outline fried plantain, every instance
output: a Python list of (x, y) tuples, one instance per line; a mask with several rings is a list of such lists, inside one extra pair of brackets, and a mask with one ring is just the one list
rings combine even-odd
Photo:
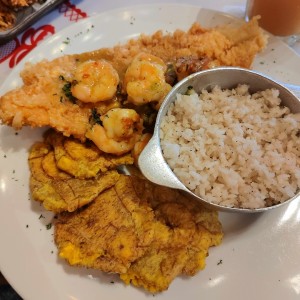
[(91, 178), (97, 176), (97, 174), (102, 173), (115, 168), (120, 165), (128, 165), (133, 164), (134, 160), (130, 153), (119, 156), (105, 153), (97, 148), (94, 143), (87, 141), (83, 143), (76, 139), (70, 137), (68, 138), (59, 133), (52, 130), (46, 134), (46, 141), (53, 146), (57, 167), (60, 169), (77, 178)]
[(115, 184), (119, 177), (118, 172), (113, 170), (102, 174), (98, 174), (94, 179), (82, 179), (76, 178), (57, 168), (55, 157), (52, 147), (48, 143), (38, 142), (32, 146), (29, 156), (29, 165), (31, 173), (30, 180), (30, 188), (33, 199), (42, 202), (46, 209), (57, 213), (64, 211), (73, 211), (92, 201), (104, 190)]
[(91, 267), (107, 272), (119, 273), (122, 280), (127, 284), (131, 283), (144, 288), (153, 293), (166, 290), (176, 276), (183, 274), (192, 276), (205, 267), (205, 259), (208, 254), (209, 247), (220, 244), (223, 235), (217, 212), (208, 210), (195, 201), (186, 198), (176, 190), (155, 185), (144, 179), (133, 176), (121, 175), (115, 186), (103, 192), (90, 204), (75, 213), (64, 213), (60, 215), (55, 225), (55, 242), (59, 250), (59, 255), (73, 265)]

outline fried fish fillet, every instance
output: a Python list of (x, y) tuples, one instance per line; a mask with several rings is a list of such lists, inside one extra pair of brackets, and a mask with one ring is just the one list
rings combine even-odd
[(195, 201), (190, 200), (182, 196), (178, 191), (155, 185), (146, 180), (133, 176), (122, 175), (114, 186), (100, 194), (94, 201), (77, 212), (60, 214), (55, 226), (55, 242), (59, 250), (59, 255), (73, 265), (89, 267), (102, 270), (102, 271), (119, 273), (121, 278), (125, 283), (140, 286), (153, 293), (162, 291), (167, 289), (175, 277), (181, 274), (192, 275), (205, 267), (205, 259), (208, 254), (208, 247), (220, 244), (223, 236), (221, 226), (216, 212), (208, 210)]
[(95, 177), (91, 179), (82, 179), (74, 177), (63, 171), (57, 168), (53, 149), (50, 144), (43, 142), (38, 142), (33, 145), (29, 154), (29, 165), (31, 173), (30, 180), (30, 188), (32, 196), (34, 200), (42, 202), (46, 209), (57, 213), (64, 211), (73, 211), (83, 206), (92, 201), (104, 190), (115, 184), (119, 177), (118, 172), (114, 170), (99, 174)]
[(82, 138), (84, 137), (89, 122), (90, 108), (75, 104), (70, 101), (66, 100), (62, 91), (64, 83), (59, 76), (67, 76), (68, 73), (72, 73), (76, 66), (76, 59), (72, 56), (64, 56), (49, 62), (43, 61), (34, 65), (27, 63), (24, 70), (20, 74), (24, 82), (23, 86), (12, 91), (0, 98), (0, 117), (5, 124), (10, 125), (16, 128), (20, 128), (25, 125), (36, 127), (50, 126), (54, 128), (68, 136), (73, 134), (75, 137)]
[(177, 30), (172, 34), (159, 31), (150, 36), (142, 35), (137, 39), (131, 40), (124, 44), (87, 53), (75, 55), (66, 55), (50, 61), (44, 60), (36, 64), (27, 63), (20, 75), (23, 81), (24, 85), (3, 95), (0, 99), (0, 118), (4, 124), (19, 128), (26, 125), (35, 127), (50, 126), (68, 136), (72, 135), (84, 142), (86, 132), (89, 127), (89, 120), (94, 104), (86, 104), (78, 100), (74, 101), (70, 97), (70, 91), (66, 92), (69, 83), (74, 82), (75, 72), (79, 64), (85, 61), (103, 59), (111, 63), (120, 76), (121, 86), (125, 71), (136, 55), (141, 52), (149, 53), (159, 57), (166, 63), (173, 63), (181, 57), (193, 57), (201, 60), (206, 57), (212, 62), (211, 67), (222, 65), (233, 66), (238, 66), (249, 68), (256, 54), (266, 46), (266, 37), (258, 25), (256, 18), (235, 30), (225, 27), (206, 29), (195, 23), (188, 31)]
[(46, 142), (50, 144), (53, 148), (57, 167), (61, 170), (66, 172), (74, 177), (84, 179), (96, 177), (98, 173), (102, 173), (115, 168), (121, 165), (129, 165), (133, 164), (134, 160), (130, 153), (119, 156), (108, 154), (103, 152), (91, 142), (82, 143), (78, 140), (73, 138), (66, 138), (61, 134), (52, 130), (47, 133), (45, 137)]

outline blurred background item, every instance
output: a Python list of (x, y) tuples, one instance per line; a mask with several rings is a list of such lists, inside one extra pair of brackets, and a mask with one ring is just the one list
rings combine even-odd
[(10, 28), (15, 24), (16, 18), (15, 12), (10, 8), (5, 5), (1, 2), (0, 3), (0, 29), (1, 31), (6, 30)]
[(277, 36), (282, 37), (290, 38), (290, 43), (297, 41), (300, 37), (300, 0), (247, 0), (246, 17), (247, 21), (254, 16), (260, 15), (261, 17), (259, 22), (260, 26), (269, 32)]
[(0, 45), (12, 40), (15, 37), (50, 11), (56, 6), (63, 2), (65, 0), (0, 0)]

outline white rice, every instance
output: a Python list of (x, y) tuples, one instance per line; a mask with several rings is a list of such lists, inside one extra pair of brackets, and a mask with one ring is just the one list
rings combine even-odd
[(295, 195), (298, 191), (300, 186), (300, 141), (299, 137), (300, 123), (300, 114), (292, 114), (287, 107), (280, 106), (279, 90), (270, 89), (250, 95), (247, 85), (240, 85), (236, 88), (231, 90), (223, 90), (216, 86), (211, 92), (203, 90), (201, 94), (177, 95), (177, 99), (171, 106), (161, 125), (161, 144), (164, 157), (175, 174), (190, 190), (208, 201), (224, 206), (246, 208), (261, 208), (283, 202)]

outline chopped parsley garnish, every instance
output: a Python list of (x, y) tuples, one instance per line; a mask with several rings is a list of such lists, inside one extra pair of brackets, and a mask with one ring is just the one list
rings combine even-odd
[(65, 44), (69, 44), (70, 42), (70, 38), (68, 36), (65, 41), (62, 42)]
[(100, 115), (94, 107), (91, 111), (90, 122), (92, 125), (97, 124), (103, 125), (102, 124), (102, 122), (100, 118)]
[(224, 262), (223, 261), (221, 258), (218, 263), (216, 264), (218, 265), (220, 265)]
[[(77, 98), (72, 95), (71, 89), (72, 85), (78, 84), (77, 83), (77, 81), (70, 82), (65, 79), (63, 75), (59, 75), (59, 79), (66, 82), (62, 88), (62, 90), (67, 99), (71, 101), (72, 103), (76, 103)], [(63, 102), (63, 98), (61, 96), (60, 98), (60, 102)]]
[(92, 26), (85, 31), (88, 32), (93, 28), (96, 26), (92, 25), (90, 25)]
[(122, 95), (122, 85), (120, 83), (117, 85), (117, 89), (116, 94), (118, 96)]
[(189, 86), (188, 85), (187, 90), (185, 94), (186, 95), (191, 95), (194, 91), (194, 90), (193, 86)]
[(64, 93), (68, 98), (73, 97), (72, 93), (71, 95), (71, 89), (70, 91), (71, 87), (71, 83), (69, 82), (65, 83), (65, 84), (62, 89)]
[(46, 229), (49, 230), (52, 228), (52, 223), (50, 223), (46, 225)]

